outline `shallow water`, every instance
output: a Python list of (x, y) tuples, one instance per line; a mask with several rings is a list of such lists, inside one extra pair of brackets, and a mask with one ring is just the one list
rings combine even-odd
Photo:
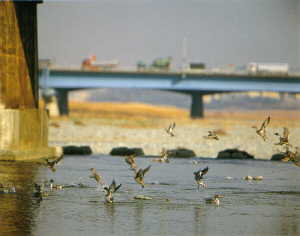
[[(146, 186), (144, 190), (134, 182), (132, 173), (121, 157), (100, 156), (80, 157), (74, 157), (66, 156), (54, 173), (45, 167), (31, 164), (17, 164), (9, 162), (1, 162), (0, 171), (1, 182), (6, 185), (10, 184), (16, 186), (16, 193), (0, 194), (0, 229), (1, 235), (111, 235), (300, 235), (300, 168), (291, 164), (267, 161), (241, 161), (205, 159), (199, 159), (199, 164), (193, 165), (191, 159), (171, 159), (169, 164), (154, 163), (148, 158), (137, 158), (138, 165), (143, 168), (151, 164), (151, 169), (145, 178)], [(117, 183), (123, 183), (120, 191), (114, 194), (115, 203), (107, 205), (104, 201), (104, 193), (89, 176), (91, 167), (95, 167), (109, 184), (114, 178)], [(70, 186), (62, 190), (50, 191), (49, 196), (41, 200), (33, 197), (33, 182), (40, 182), (53, 178), (56, 183)], [(210, 168), (205, 180), (209, 188), (197, 190), (193, 177), (193, 172), (206, 166)], [(205, 203), (204, 198), (212, 196), (216, 193), (224, 194), (220, 206), (209, 205)], [(247, 175), (256, 176), (260, 175), (264, 176), (263, 181), (245, 181), (241, 178)], [(133, 197), (140, 194), (151, 197), (153, 200), (134, 200)], [(78, 187), (79, 182), (86, 187)], [(226, 175), (233, 179), (225, 179)]]

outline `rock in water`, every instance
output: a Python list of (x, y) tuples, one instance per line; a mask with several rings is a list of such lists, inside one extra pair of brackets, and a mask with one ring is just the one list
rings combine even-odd
[(144, 195), (137, 195), (133, 198), (135, 199), (146, 200), (152, 200), (152, 198), (150, 197), (148, 197)]
[(245, 151), (241, 151), (237, 149), (225, 149), (227, 150), (220, 151), (218, 154), (217, 158), (220, 159), (241, 159), (245, 160), (250, 159), (254, 159), (254, 156), (253, 156)]
[(144, 156), (144, 152), (142, 148), (136, 148), (120, 147), (116, 147), (114, 148), (110, 151), (110, 155), (115, 156), (126, 156), (131, 155), (140, 156)]

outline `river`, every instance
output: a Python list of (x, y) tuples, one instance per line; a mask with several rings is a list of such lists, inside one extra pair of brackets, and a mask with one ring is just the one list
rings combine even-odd
[[(169, 164), (154, 163), (148, 158), (137, 158), (137, 164), (143, 168), (151, 164), (151, 168), (145, 177), (146, 187), (143, 189), (135, 183), (132, 172), (122, 158), (102, 155), (82, 156), (66, 156), (55, 172), (51, 172), (47, 167), (30, 163), (24, 163), (2, 162), (0, 166), (0, 182), (6, 186), (15, 186), (16, 193), (0, 193), (0, 235), (41, 235), (45, 236), (56, 235), (72, 236), (80, 235), (185, 235), (300, 235), (300, 168), (288, 163), (255, 160), (251, 161), (200, 159), (171, 159)], [(115, 203), (109, 204), (104, 202), (104, 193), (89, 176), (91, 167), (95, 167), (108, 184), (114, 179), (118, 183), (122, 183), (120, 190), (114, 194)], [(33, 183), (40, 183), (49, 179), (66, 186), (63, 190), (49, 191), (49, 195), (42, 200), (33, 196)], [(210, 168), (203, 181), (209, 186), (198, 191), (194, 179), (193, 172), (206, 166)], [(207, 204), (204, 199), (217, 193), (224, 195), (219, 206)], [(246, 181), (241, 178), (247, 175), (256, 176), (260, 175), (265, 178), (261, 181)], [(141, 194), (152, 198), (152, 200), (135, 200), (134, 196)], [(194, 164), (191, 160), (197, 160), (199, 164)]]

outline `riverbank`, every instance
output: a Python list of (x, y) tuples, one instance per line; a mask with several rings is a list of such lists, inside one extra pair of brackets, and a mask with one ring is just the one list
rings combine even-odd
[[(160, 107), (142, 104), (98, 103), (81, 103), (71, 102), (71, 112), (69, 117), (57, 118), (51, 119), (49, 123), (49, 139), (50, 145), (89, 145), (94, 153), (104, 154), (108, 154), (112, 148), (121, 146), (142, 148), (146, 155), (157, 155), (161, 152), (162, 148), (171, 149), (182, 147), (193, 150), (198, 157), (216, 157), (219, 152), (225, 149), (234, 148), (245, 151), (249, 153), (258, 159), (270, 159), (272, 155), (280, 151), (280, 147), (273, 144), (278, 142), (278, 137), (273, 134), (276, 132), (282, 132), (282, 127), (288, 127), (290, 130), (290, 142), (296, 146), (300, 144), (300, 123), (299, 119), (300, 115), (300, 111), (280, 111), (276, 110), (262, 111), (227, 111), (221, 112), (210, 110), (206, 111), (205, 119), (197, 120), (190, 120), (188, 111), (171, 107)], [(260, 126), (261, 122), (269, 115), (271, 116), (271, 121), (267, 131), (269, 139), (265, 142), (257, 135), (252, 127), (255, 125)], [(220, 141), (203, 139), (203, 136), (207, 135), (209, 130), (218, 130), (220, 133)], [(176, 121), (175, 137), (168, 136), (164, 129), (173, 121)]]

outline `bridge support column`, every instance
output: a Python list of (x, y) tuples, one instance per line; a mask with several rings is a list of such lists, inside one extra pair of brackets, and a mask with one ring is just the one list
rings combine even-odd
[(69, 108), (68, 104), (69, 102), (68, 95), (69, 91), (65, 89), (56, 89), (56, 94), (59, 111), (59, 114), (62, 115), (69, 115)]
[(38, 75), (37, 38), (37, 19), (36, 8), (37, 2), (15, 2), (9, 1), (0, 1), (0, 160), (30, 160), (44, 158), (55, 158), (56, 154), (55, 148), (48, 147), (48, 118), (45, 110), (40, 110), (38, 106)]
[(203, 98), (203, 94), (198, 92), (191, 92), (191, 105), (190, 114), (191, 118), (203, 118), (204, 116), (204, 109)]

